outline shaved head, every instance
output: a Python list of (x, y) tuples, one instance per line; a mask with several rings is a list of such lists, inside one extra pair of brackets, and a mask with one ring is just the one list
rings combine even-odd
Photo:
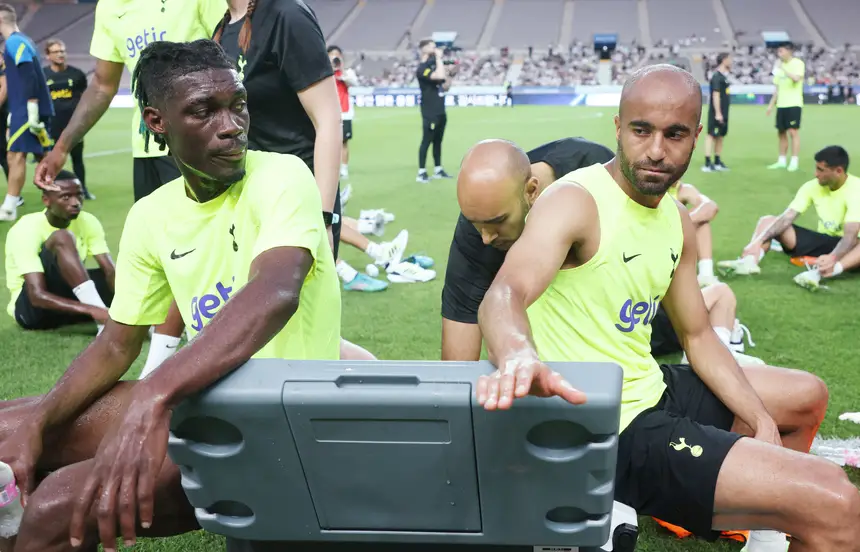
[(676, 66), (668, 64), (657, 64), (644, 67), (634, 72), (625, 82), (622, 89), (619, 112), (623, 117), (623, 111), (626, 103), (642, 100), (641, 96), (657, 98), (662, 97), (672, 100), (687, 98), (691, 105), (695, 105), (697, 110), (696, 120), (701, 119), (702, 107), (702, 95), (700, 83), (687, 71)]
[(674, 183), (680, 179), (688, 168), (701, 129), (702, 99), (702, 87), (689, 72), (669, 64), (660, 64), (645, 67), (633, 73), (623, 86), (619, 111), (615, 119), (618, 144), (617, 161), (621, 172), (629, 185), (637, 194), (654, 197), (658, 201)]
[(493, 139), (481, 141), (470, 149), (463, 158), (457, 182), (457, 197), (462, 213), (482, 233), (485, 242), (501, 249), (508, 249), (522, 232), (528, 207), (526, 199), (526, 188), (532, 179), (530, 162), (526, 153), (514, 143), (506, 140)]

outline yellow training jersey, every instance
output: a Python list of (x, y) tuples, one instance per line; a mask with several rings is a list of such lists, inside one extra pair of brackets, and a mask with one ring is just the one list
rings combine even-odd
[[(14, 317), (15, 303), (23, 287), (25, 274), (44, 272), (40, 256), (43, 244), (58, 228), (51, 226), (44, 211), (23, 215), (10, 229), (7, 235), (5, 247), (5, 263), (6, 281), (11, 297), (7, 310), (8, 314)], [(77, 249), (81, 261), (85, 262), (88, 257), (109, 253), (102, 225), (94, 215), (82, 211), (76, 220), (72, 220), (67, 230), (75, 236)]]
[(284, 328), (254, 356), (258, 358), (309, 359), (338, 359), (341, 321), (340, 289), (323, 219), (320, 195), (312, 173), (298, 157), (273, 153), (248, 151), (245, 178), (211, 201), (198, 203), (187, 197), (183, 178), (174, 180), (138, 202), (130, 210), (121, 239), (117, 265), (115, 297), (110, 309), (110, 318), (127, 325), (154, 325), (164, 322), (172, 297), (176, 300), (191, 338), (200, 332), (231, 296), (247, 283), (252, 262), (261, 253), (277, 247), (305, 248), (313, 256), (314, 262), (301, 290), (299, 308)]
[(599, 214), (600, 242), (595, 256), (579, 267), (561, 270), (538, 300), (529, 307), (528, 314), (538, 354), (543, 361), (576, 361), (611, 362), (620, 365), (624, 372), (620, 431), (624, 429), (640, 412), (655, 405), (665, 390), (662, 373), (650, 350), (651, 323), (668, 288), (679, 261), (683, 245), (683, 232), (677, 203), (666, 197), (656, 209), (644, 207), (627, 196), (601, 164), (571, 172), (555, 184), (575, 182), (585, 188), (595, 200)]
[(837, 191), (832, 191), (829, 187), (820, 185), (817, 179), (806, 182), (799, 190), (788, 208), (802, 214), (807, 210), (810, 205), (814, 205), (819, 220), (817, 229), (820, 233), (839, 237), (843, 236), (845, 223), (860, 222), (860, 178), (849, 174), (844, 184)]
[(777, 99), (776, 108), (797, 107), (802, 107), (804, 102), (803, 97), (803, 91), (805, 78), (801, 78), (797, 83), (784, 74), (787, 72), (803, 77), (805, 74), (805, 64), (803, 60), (796, 57), (785, 63), (783, 63), (774, 76), (773, 81), (777, 88)]
[[(129, 72), (133, 71), (143, 49), (152, 42), (163, 40), (178, 42), (187, 42), (211, 37), (216, 26), (226, 13), (227, 3), (221, 0), (99, 0), (95, 12), (95, 24), (89, 53), (98, 59), (124, 64)], [(149, 153), (144, 152), (141, 114), (135, 102), (132, 126), (133, 157), (154, 157), (166, 155), (166, 151), (159, 151), (158, 146), (150, 143)]]

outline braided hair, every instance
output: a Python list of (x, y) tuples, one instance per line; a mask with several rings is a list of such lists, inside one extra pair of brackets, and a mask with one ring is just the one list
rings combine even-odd
[[(249, 0), (243, 23), (238, 38), (238, 43), (243, 55), (246, 55), (251, 41), (252, 29), (251, 18), (255, 10), (258, 0)], [(213, 38), (214, 41), (220, 43), (224, 29), (229, 24), (231, 17), (229, 9), (228, 9), (218, 26), (215, 34)]]
[[(173, 83), (181, 77), (193, 73), (213, 69), (234, 69), (234, 65), (220, 46), (209, 39), (200, 39), (189, 43), (158, 41), (149, 44), (141, 53), (132, 75), (132, 89), (142, 116), (145, 107), (161, 107), (171, 96)], [(159, 145), (159, 151), (164, 151), (168, 145), (162, 135), (152, 133), (141, 119), (141, 129), (144, 135), (144, 146), (147, 153), (150, 137)]]

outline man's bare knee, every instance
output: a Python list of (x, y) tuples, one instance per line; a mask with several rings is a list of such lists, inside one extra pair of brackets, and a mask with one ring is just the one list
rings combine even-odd
[(825, 415), (829, 399), (829, 391), (825, 382), (817, 376), (811, 373), (803, 371), (797, 371), (797, 380), (793, 387), (793, 393), (796, 393), (796, 398), (793, 402), (798, 413), (808, 416), (816, 420), (816, 425), (818, 425)]
[(52, 252), (56, 252), (63, 248), (76, 248), (76, 239), (73, 233), (66, 229), (58, 229), (53, 232), (45, 242), (45, 247)]
[[(88, 473), (87, 464), (81, 463), (56, 471), (43, 480), (29, 499), (19, 531), (15, 549), (16, 552), (64, 552), (70, 549), (69, 538), (69, 525), (76, 500), (76, 491)], [(98, 543), (89, 538), (81, 550), (85, 552)]]
[(860, 526), (857, 522), (860, 517), (860, 490), (851, 482), (842, 468), (834, 463), (820, 458), (810, 457), (814, 461), (815, 469), (809, 473), (809, 479), (822, 497), (815, 501), (821, 504), (821, 508), (808, 508), (810, 518), (808, 522), (815, 530), (809, 544), (816, 550), (835, 550), (856, 551), (860, 550)]

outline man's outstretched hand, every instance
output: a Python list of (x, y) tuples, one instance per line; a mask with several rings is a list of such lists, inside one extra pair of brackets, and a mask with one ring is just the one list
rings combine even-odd
[(511, 359), (501, 363), (500, 369), (490, 376), (480, 376), (477, 385), (477, 400), (487, 410), (508, 409), (512, 406), (514, 398), (520, 398), (530, 395), (541, 397), (559, 396), (571, 404), (577, 405), (586, 403), (586, 395), (575, 388), (558, 373), (553, 371), (543, 363), (537, 360)]
[(71, 518), (70, 535), (71, 545), (77, 549), (84, 540), (88, 516), (95, 505), (101, 542), (106, 550), (115, 550), (118, 526), (126, 546), (132, 546), (136, 539), (136, 528), (138, 520), (143, 528), (152, 526), (154, 511), (154, 498), (156, 481), (166, 457), (170, 416), (170, 410), (147, 397), (142, 385), (138, 384), (125, 416), (103, 440), (94, 459), (93, 470), (86, 481)]
[(53, 183), (56, 176), (63, 168), (67, 159), (67, 154), (55, 148), (48, 152), (36, 168), (34, 178), (34, 184), (39, 188), (45, 191), (52, 192), (60, 192), (59, 188)]

